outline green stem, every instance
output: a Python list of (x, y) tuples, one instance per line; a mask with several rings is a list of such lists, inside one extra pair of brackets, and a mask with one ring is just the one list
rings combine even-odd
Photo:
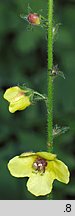
[(53, 65), (53, 0), (48, 0), (48, 152), (51, 152), (53, 148), (53, 79), (50, 75), (50, 69), (52, 69)]
[(34, 91), (34, 94), (40, 96), (40, 98), (43, 98), (41, 99), (46, 100), (46, 97), (38, 92)]
[[(48, 141), (47, 146), (48, 152), (52, 152), (53, 148), (53, 79), (51, 75), (50, 77), (50, 70), (52, 69), (53, 65), (53, 0), (48, 0)], [(47, 197), (48, 200), (51, 200), (52, 198), (52, 193), (50, 193)]]

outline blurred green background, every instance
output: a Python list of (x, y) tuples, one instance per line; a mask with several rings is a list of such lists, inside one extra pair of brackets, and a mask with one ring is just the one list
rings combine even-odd
[[(14, 85), (26, 83), (27, 87), (30, 87), (42, 93), (47, 93), (47, 46), (46, 33), (45, 29), (39, 27), (35, 27), (32, 31), (27, 29), (28, 23), (20, 18), (20, 13), (24, 13), (27, 14), (28, 2), (34, 12), (41, 11), (39, 10), (43, 8), (42, 15), (47, 18), (47, 1), (45, 0), (34, 1), (30, 0), (17, 0), (19, 1), (11, 0), (0, 0), (0, 199), (11, 200), (29, 200), (46, 199), (46, 197), (36, 197), (31, 194), (27, 191), (26, 184), (27, 179), (18, 179), (11, 176), (7, 168), (7, 164), (10, 159), (16, 155), (21, 153), (25, 151), (31, 151), (46, 150), (47, 130), (47, 117), (46, 108), (43, 102), (40, 102), (32, 106), (21, 112), (17, 112), (14, 114), (9, 113), (8, 108), (8, 103), (3, 98), (3, 94), (6, 89)], [(57, 154), (59, 159), (63, 160), (69, 167), (71, 174), (71, 179), (68, 185), (63, 184), (56, 181), (54, 183), (54, 188), (53, 193), (54, 199), (75, 199), (75, 87), (75, 27), (75, 5), (74, 0), (55, 0), (54, 3), (54, 23), (61, 23), (60, 29), (55, 41), (54, 46), (54, 64), (59, 64), (59, 69), (63, 71), (65, 75), (66, 79), (65, 80), (60, 77), (54, 80), (54, 125), (57, 124), (60, 126), (69, 126), (70, 130), (63, 135), (54, 139), (54, 150)]]

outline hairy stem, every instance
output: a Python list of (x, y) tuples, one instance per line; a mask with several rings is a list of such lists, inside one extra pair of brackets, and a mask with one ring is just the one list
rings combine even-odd
[[(47, 146), (48, 152), (52, 152), (53, 148), (53, 79), (51, 75), (50, 77), (50, 70), (52, 69), (53, 65), (53, 0), (48, 0), (48, 141)], [(51, 200), (52, 198), (52, 193), (50, 193), (47, 197), (48, 200)]]
[(51, 152), (53, 148), (53, 79), (51, 75), (50, 77), (50, 70), (52, 69), (53, 65), (53, 0), (48, 0), (48, 152)]

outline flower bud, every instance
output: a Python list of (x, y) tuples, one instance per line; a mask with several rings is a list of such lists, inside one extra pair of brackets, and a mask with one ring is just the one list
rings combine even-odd
[(36, 13), (30, 13), (27, 17), (27, 19), (29, 22), (30, 23), (33, 25), (40, 25), (41, 16), (40, 16)]

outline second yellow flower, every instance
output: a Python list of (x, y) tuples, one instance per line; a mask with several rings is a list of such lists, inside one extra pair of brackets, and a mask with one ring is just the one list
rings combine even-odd
[(18, 110), (23, 110), (27, 108), (31, 104), (30, 97), (26, 95), (26, 93), (27, 91), (22, 89), (17, 86), (13, 87), (12, 87), (6, 90), (4, 94), (4, 99), (5, 99), (10, 103), (9, 106), (9, 110), (12, 114), (13, 113)]

